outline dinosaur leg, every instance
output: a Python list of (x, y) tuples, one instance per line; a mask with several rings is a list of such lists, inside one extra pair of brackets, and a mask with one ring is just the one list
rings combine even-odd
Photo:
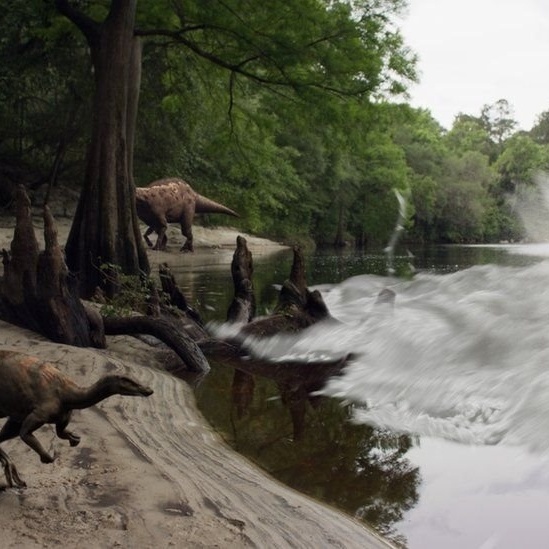
[[(0, 463), (4, 470), (5, 477), (9, 487), (24, 487), (26, 486), (25, 482), (21, 479), (15, 466), (11, 461), (6, 453), (0, 447)], [(15, 421), (8, 419), (0, 431), (0, 442), (14, 438), (19, 435), (21, 424)]]
[(155, 249), (162, 251), (166, 251), (168, 238), (166, 232), (166, 230), (160, 230), (163, 235), (161, 240), (160, 237), (160, 232), (158, 233), (159, 235), (157, 239), (157, 242), (154, 248)]
[(186, 237), (186, 241), (180, 251), (185, 251), (194, 252), (193, 240), (192, 225), (192, 220), (189, 221), (188, 218), (184, 218), (181, 224), (181, 231), (183, 236)]
[(158, 235), (156, 242), (153, 249), (158, 250), (165, 250), (166, 248), (167, 238), (166, 234), (167, 228), (167, 221), (162, 220), (162, 224), (155, 228)]
[(41, 461), (43, 463), (52, 463), (55, 459), (47, 453), (37, 438), (32, 433), (44, 424), (44, 421), (35, 413), (31, 413), (26, 417), (21, 426), (20, 435), (21, 439), (35, 451), (40, 455)]
[(77, 446), (80, 442), (80, 437), (74, 433), (66, 429), (70, 419), (70, 417), (60, 422), (56, 423), (56, 433), (58, 437), (65, 440), (69, 440), (70, 446)]
[(150, 234), (154, 232), (154, 231), (155, 230), (150, 227), (149, 226), (143, 236), (144, 238), (144, 239), (149, 247), (153, 247), (153, 244), (149, 237)]
[(15, 466), (11, 461), (6, 453), (0, 448), (0, 463), (4, 470), (5, 477), (9, 487), (26, 487), (26, 483), (21, 479)]
[(16, 437), (20, 434), (21, 427), (21, 423), (13, 420), (9, 417), (8, 419), (0, 431), (0, 443), (4, 441), (12, 439)]

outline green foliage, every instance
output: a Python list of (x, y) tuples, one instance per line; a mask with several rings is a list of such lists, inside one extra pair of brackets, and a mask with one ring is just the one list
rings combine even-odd
[(414, 226), (408, 230), (408, 237), (412, 240), (458, 242), (496, 242), (500, 240), (516, 240), (523, 236), (522, 222), (511, 205), (524, 185), (531, 185), (537, 172), (548, 169), (548, 148), (522, 132), (512, 133), (516, 123), (511, 117), (512, 109), (504, 99), (492, 105), (485, 105), (480, 117), (464, 114), (457, 116), (451, 129), (446, 133), (432, 120), (429, 113), (423, 110), (412, 110), (400, 125), (394, 129), (394, 140), (403, 148), (410, 173), (409, 178), (414, 212)]
[(480, 119), (469, 115), (460, 114), (456, 118), (452, 127), (446, 135), (444, 139), (449, 149), (459, 154), (472, 151), (477, 151), (489, 156), (493, 153), (493, 144), (488, 131)]
[(437, 195), (445, 169), (445, 162), (448, 155), (448, 151), (443, 133), (443, 129), (428, 111), (422, 109), (409, 113), (404, 124), (399, 124), (392, 129), (394, 135), (393, 140), (403, 151), (407, 168), (408, 186), (410, 190), (410, 212), (413, 217), (413, 226), (408, 228), (408, 236), (421, 241), (436, 239), (438, 235), (436, 234), (434, 222), (437, 215)]
[(539, 170), (547, 170), (549, 167), (549, 150), (546, 146), (536, 143), (533, 139), (526, 135), (517, 134), (506, 141), (502, 152), (494, 164), (494, 167), (499, 175), (499, 188), (505, 192), (515, 192), (519, 186), (528, 186), (534, 183), (533, 177)]
[(369, 145), (363, 150), (364, 156), (364, 170), (361, 175), (360, 184), (351, 211), (351, 227), (357, 237), (363, 235), (365, 243), (382, 245), (387, 243), (391, 235), (398, 217), (398, 202), (395, 198), (395, 190), (401, 191), (403, 195), (408, 195), (409, 183), (408, 172), (404, 154), (401, 148), (395, 145), (386, 134), (372, 132)]
[(437, 196), (437, 212), (439, 232), (442, 239), (452, 242), (472, 242), (481, 241), (484, 236), (484, 220), (492, 201), (489, 194), (489, 189), (493, 180), (493, 173), (489, 167), (487, 157), (477, 152), (469, 152), (459, 157), (449, 157), (446, 163), (445, 175), (441, 182)]
[[(144, 114), (141, 119), (136, 163), (138, 180), (142, 184), (169, 172), (189, 179), (200, 192), (221, 200), (243, 214), (241, 228), (275, 237), (293, 240), (313, 234), (318, 241), (333, 239), (335, 223), (325, 218), (339, 184), (350, 190), (342, 201), (351, 205), (359, 188), (360, 156), (368, 154), (353, 141), (362, 132), (368, 133), (373, 121), (365, 118), (370, 109), (369, 94), (400, 89), (405, 80), (414, 78), (414, 57), (405, 46), (397, 30), (389, 29), (388, 14), (402, 8), (401, 2), (357, 2), (352, 12), (348, 2), (332, 3), (327, 7), (308, 1), (291, 4), (276, 2), (268, 7), (252, 3), (226, 3), (219, 9), (205, 3), (187, 4), (184, 11), (175, 9), (180, 19), (177, 25), (192, 45), (188, 50), (177, 48), (178, 37), (174, 37), (170, 49), (162, 45), (146, 52), (144, 69), (147, 104), (160, 104), (152, 118)], [(215, 42), (214, 64), (199, 54), (204, 51), (211, 51)], [(365, 101), (343, 100), (343, 96), (362, 97)], [(234, 69), (229, 76), (223, 63), (230, 63)], [(160, 141), (153, 137), (163, 128)], [(355, 131), (348, 132), (359, 116)], [(153, 140), (158, 147), (151, 149)]]
[(549, 110), (545, 111), (538, 116), (536, 123), (529, 133), (529, 136), (537, 143), (545, 145), (549, 145)]
[(44, 179), (51, 169), (54, 157), (62, 141), (67, 143), (66, 159), (67, 173), (66, 181), (70, 180), (74, 174), (71, 168), (82, 161), (84, 152), (82, 127), (87, 127), (86, 103), (90, 94), (89, 86), (81, 85), (90, 65), (81, 39), (65, 18), (58, 15), (51, 4), (34, 0), (29, 2), (0, 2), (1, 13), (0, 20), (1, 35), (0, 44), (0, 127), (0, 157), (7, 163), (35, 172), (34, 180)]
[(494, 142), (498, 145), (500, 145), (511, 136), (517, 125), (516, 121), (513, 117), (513, 110), (508, 101), (504, 99), (500, 99), (493, 104), (484, 106), (481, 111), (480, 120)]
[[(136, 29), (144, 39), (143, 70), (134, 167), (136, 184), (143, 185), (161, 177), (178, 176), (188, 180), (197, 191), (237, 210), (242, 216), (236, 223), (243, 230), (290, 241), (314, 239), (317, 244), (386, 244), (398, 219), (393, 188), (409, 194), (408, 240), (465, 242), (517, 238), (522, 228), (508, 201), (532, 182), (536, 171), (549, 169), (549, 111), (542, 113), (530, 133), (516, 133), (511, 105), (504, 99), (483, 107), (479, 116), (460, 113), (447, 133), (427, 110), (391, 103), (415, 77), (416, 59), (392, 21), (406, 3), (401, 0), (363, 0), (327, 2), (308, 0), (261, 2), (234, 0), (222, 2), (139, 0)], [(73, 186), (81, 183), (90, 124), (93, 80), (87, 45), (75, 26), (56, 12), (53, 2), (0, 0), (0, 83), (0, 174), (7, 165), (27, 168), (35, 182), (47, 181), (56, 156), (64, 149), (60, 180)], [(93, 1), (72, 3), (97, 21), (103, 21), (110, 3)], [(208, 223), (227, 222), (221, 216), (210, 216)]]
[(117, 286), (117, 290), (107, 303), (101, 306), (100, 312), (104, 316), (128, 316), (136, 312), (146, 313), (146, 308), (151, 296), (151, 292), (154, 287), (154, 282), (145, 275), (139, 276), (125, 274), (119, 266), (109, 263), (104, 263), (99, 267), (103, 277), (108, 280), (110, 284)]

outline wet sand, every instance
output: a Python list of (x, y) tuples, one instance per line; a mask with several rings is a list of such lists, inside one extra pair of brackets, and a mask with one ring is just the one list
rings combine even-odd
[[(366, 526), (337, 511), (283, 486), (227, 446), (206, 422), (197, 409), (192, 389), (184, 382), (163, 371), (161, 364), (171, 352), (127, 336), (108, 337), (107, 350), (83, 349), (53, 343), (34, 333), (0, 322), (0, 346), (36, 355), (51, 361), (81, 385), (91, 384), (101, 375), (111, 372), (128, 374), (154, 389), (155, 393), (148, 398), (114, 396), (89, 409), (74, 412), (71, 428), (83, 438), (75, 449), (56, 437), (51, 426), (43, 427), (36, 433), (47, 450), (57, 456), (54, 464), (41, 464), (38, 456), (19, 439), (4, 442), (2, 446), (12, 457), (28, 486), (24, 489), (4, 489), (5, 482), (0, 473), (0, 527), (2, 548), (73, 547), (105, 548), (109, 547), (150, 548), (176, 547), (195, 548), (295, 547), (374, 548), (391, 546)], [(216, 230), (203, 236), (195, 229), (196, 258), (214, 253), (229, 268), (237, 233), (231, 229)], [(253, 254), (275, 252), (283, 247), (247, 236)], [(168, 252), (150, 252), (151, 262), (170, 261), (180, 245), (172, 234)], [(10, 221), (0, 222), (0, 248), (9, 246), (13, 232)], [(59, 221), (60, 241), (64, 242), (69, 221)], [(225, 248), (224, 241), (234, 246)]]

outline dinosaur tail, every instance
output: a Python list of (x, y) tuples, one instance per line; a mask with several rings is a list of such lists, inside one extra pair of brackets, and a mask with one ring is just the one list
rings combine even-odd
[(221, 213), (229, 215), (236, 217), (241, 217), (236, 212), (225, 206), (203, 196), (197, 193), (195, 200), (195, 213)]

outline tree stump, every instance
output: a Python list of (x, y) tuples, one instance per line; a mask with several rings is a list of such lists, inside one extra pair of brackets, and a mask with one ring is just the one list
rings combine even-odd
[[(106, 347), (105, 335), (146, 333), (155, 336), (177, 353), (189, 370), (202, 373), (209, 371), (209, 365), (201, 350), (190, 336), (165, 319), (149, 317), (102, 317), (95, 309), (85, 306), (80, 299), (77, 281), (68, 270), (63, 253), (58, 242), (56, 225), (48, 206), (44, 206), (44, 228), (45, 250), (40, 252), (32, 221), (30, 202), (23, 186), (19, 186), (17, 193), (16, 225), (10, 251), (2, 250), (4, 270), (4, 275), (0, 283), (0, 316), (6, 321), (37, 332), (56, 342), (81, 347)], [(205, 332), (202, 328), (198, 333), (202, 336)]]
[[(231, 265), (231, 271), (234, 289), (234, 296), (227, 312), (227, 322), (247, 324), (255, 317), (256, 303), (252, 280), (253, 272), (253, 262), (252, 255), (248, 248), (246, 239), (239, 235), (236, 241), (236, 247)], [(231, 390), (233, 404), (235, 407), (238, 418), (242, 418), (252, 402), (255, 389), (255, 376), (235, 368)]]
[(54, 221), (48, 206), (44, 206), (44, 228), (45, 250), (40, 252), (32, 221), (30, 201), (22, 185), (18, 187), (16, 199), (16, 225), (10, 251), (3, 250), (4, 276), (2, 282), (0, 299), (3, 318), (10, 322), (41, 333), (53, 341), (81, 347), (92, 346), (105, 346), (104, 334), (97, 332), (97, 326), (90, 323), (87, 312), (80, 299), (76, 282), (67, 269), (62, 251), (57, 240), (57, 232)]
[(252, 319), (255, 312), (255, 303), (252, 280), (253, 270), (252, 257), (243, 238), (239, 236), (231, 267), (234, 289), (234, 297), (227, 314), (227, 321), (244, 323), (237, 336), (227, 340), (209, 339), (197, 342), (205, 354), (220, 363), (235, 368), (231, 392), (237, 418), (242, 417), (252, 402), (255, 388), (255, 374), (273, 380), (278, 386), (282, 400), (288, 408), (292, 419), (294, 440), (298, 441), (303, 437), (307, 405), (316, 401), (311, 394), (322, 387), (328, 377), (340, 374), (353, 355), (349, 355), (329, 360), (315, 362), (299, 361), (283, 361), (277, 362), (258, 357), (245, 346), (244, 339), (251, 335), (258, 339), (286, 332), (297, 332), (323, 319), (331, 317), (319, 291), (311, 292), (307, 286), (304, 258), (300, 248), (294, 248), (294, 258), (289, 279), (283, 284), (274, 313), (264, 318)]
[(203, 324), (199, 314), (189, 305), (183, 293), (177, 284), (166, 262), (159, 266), (159, 275), (161, 283), (162, 291), (167, 298), (169, 303), (180, 311), (199, 326), (202, 328)]
[(234, 296), (227, 313), (227, 322), (237, 322), (248, 323), (254, 318), (256, 310), (256, 303), (252, 280), (253, 274), (253, 264), (252, 255), (248, 248), (246, 239), (242, 236), (238, 236), (236, 241), (237, 245), (231, 265), (231, 272), (233, 280), (234, 292)]
[(307, 287), (304, 257), (300, 248), (294, 246), (294, 257), (289, 280), (284, 281), (279, 295), (278, 302), (272, 315), (254, 320), (242, 328), (242, 335), (253, 335), (259, 337), (271, 336), (281, 332), (294, 332), (299, 331), (321, 320), (331, 318), (327, 307), (320, 292), (316, 290), (311, 292)]

